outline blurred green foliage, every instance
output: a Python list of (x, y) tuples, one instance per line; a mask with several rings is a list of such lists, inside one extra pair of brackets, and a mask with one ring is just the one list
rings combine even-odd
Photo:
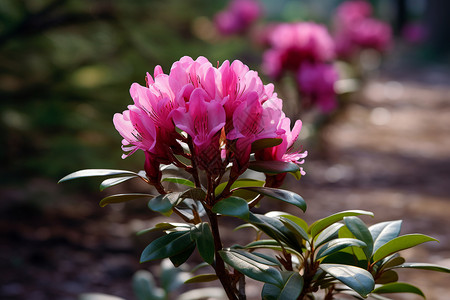
[[(216, 36), (211, 21), (212, 15), (226, 5), (225, 1), (185, 0), (148, 1), (140, 0), (127, 1), (83, 0), (1, 0), (0, 5), (0, 125), (2, 146), (0, 151), (2, 182), (12, 182), (38, 175), (58, 178), (72, 171), (82, 168), (124, 168), (137, 170), (142, 168), (143, 158), (139, 153), (122, 162), (120, 144), (121, 138), (112, 125), (112, 117), (115, 112), (122, 112), (132, 101), (128, 92), (132, 81), (145, 85), (145, 73), (150, 71), (159, 63), (167, 73), (173, 62), (185, 55), (196, 57), (200, 55), (207, 56), (211, 61), (242, 58), (250, 52), (246, 39), (232, 38), (223, 41)], [(245, 58), (247, 63), (259, 63), (257, 58)]]

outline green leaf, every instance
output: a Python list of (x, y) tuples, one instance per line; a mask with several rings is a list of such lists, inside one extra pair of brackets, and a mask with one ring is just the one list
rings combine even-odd
[(347, 227), (354, 236), (358, 239), (364, 242), (367, 245), (361, 250), (363, 250), (367, 258), (369, 261), (372, 255), (373, 245), (373, 241), (371, 233), (365, 224), (360, 218), (354, 216), (350, 216), (348, 217), (344, 217), (344, 222)]
[(184, 185), (195, 188), (195, 184), (191, 181), (187, 179), (183, 178), (175, 177), (167, 177), (162, 179), (163, 182), (170, 182), (178, 184)]
[(406, 260), (402, 257), (400, 257), (398, 253), (397, 253), (382, 259), (379, 263), (380, 267), (378, 270), (378, 272), (382, 270), (390, 268), (404, 263), (405, 261)]
[(86, 177), (105, 176), (129, 175), (132, 175), (136, 177), (140, 177), (140, 175), (134, 172), (125, 170), (103, 169), (84, 169), (86, 170), (82, 170), (74, 172), (64, 177), (57, 182), (59, 183), (64, 182), (70, 180)]
[(419, 244), (430, 241), (438, 241), (431, 237), (421, 234), (409, 234), (407, 235), (400, 236), (391, 240), (380, 247), (373, 255), (373, 261), (376, 262), (396, 252), (413, 247)]
[(253, 259), (251, 254), (243, 251), (235, 250), (223, 250), (218, 252), (224, 261), (229, 265), (236, 269), (243, 274), (255, 280), (273, 284), (277, 286), (283, 286), (283, 280), (280, 272), (276, 269), (272, 267), (265, 264), (260, 263), (261, 258), (255, 256), (255, 259)]
[(265, 139), (260, 139), (253, 142), (251, 146), (251, 152), (255, 152), (266, 148), (273, 147), (277, 146), (281, 144), (283, 140), (280, 138), (263, 138)]
[(392, 282), (394, 283), (389, 283), (377, 288), (372, 292), (377, 294), (392, 293), (411, 293), (416, 294), (423, 297), (425, 300), (425, 296), (422, 291), (418, 288), (412, 285), (407, 283), (397, 282)]
[[(244, 179), (239, 179), (234, 182), (231, 186), (230, 189), (235, 189), (239, 187), (254, 186), (263, 186), (265, 182), (266, 181), (252, 179), (250, 178), (242, 178)], [(240, 197), (244, 199), (249, 200), (255, 198), (258, 194), (259, 193), (243, 190), (237, 190), (233, 192), (233, 196)], [(215, 191), (215, 195), (218, 196), (224, 189), (228, 182), (223, 182), (216, 187)]]
[(426, 270), (442, 272), (446, 273), (450, 273), (450, 268), (444, 267), (439, 265), (426, 263), (404, 263), (399, 265), (391, 267), (392, 269), (399, 268), (409, 268)]
[(251, 161), (249, 164), (249, 169), (271, 175), (290, 172), (294, 173), (298, 171), (300, 169), (298, 165), (294, 163), (290, 162), (276, 161)]
[(297, 224), (297, 225), (301, 227), (307, 232), (308, 230), (308, 224), (302, 219), (296, 216), (288, 214), (284, 212), (282, 214), (278, 215), (278, 217), (282, 217), (290, 220)]
[(373, 225), (369, 227), (369, 232), (370, 230), (374, 243), (373, 248), (373, 252), (375, 252), (383, 245), (389, 241), (399, 236), (400, 231), (402, 222), (400, 219), (396, 221), (391, 221), (379, 223)]
[(164, 291), (160, 288), (156, 286), (154, 279), (151, 273), (147, 271), (143, 270), (138, 270), (133, 276), (132, 282), (133, 284), (133, 290), (135, 295), (138, 300), (161, 300), (165, 298)]
[(260, 240), (252, 242), (246, 245), (245, 248), (250, 249), (259, 249), (263, 248), (281, 252), (284, 250), (289, 253), (291, 253), (299, 257), (301, 256), (301, 252), (296, 251), (296, 250), (289, 247), (283, 243), (281, 243), (283, 245), (283, 249), (280, 245), (280, 242), (278, 242), (275, 240), (270, 239), (266, 239), (264, 240)]
[(153, 211), (158, 212), (164, 215), (170, 214), (172, 210), (172, 208), (177, 202), (181, 193), (179, 192), (176, 192), (167, 194), (161, 195), (159, 195), (151, 199), (148, 203), (148, 207)]
[(283, 272), (284, 285), (281, 287), (266, 283), (263, 288), (261, 295), (262, 299), (267, 300), (288, 300), (297, 299), (302, 291), (304, 282), (303, 281), (303, 277), (297, 272)]
[(109, 196), (102, 199), (99, 204), (102, 208), (103, 207), (109, 204), (126, 202), (129, 201), (137, 199), (154, 197), (153, 195), (147, 194), (135, 193), (131, 193), (129, 194), (118, 194)]
[(298, 242), (296, 237), (294, 233), (290, 232), (281, 221), (277, 218), (273, 218), (263, 215), (250, 213), (249, 217), (247, 221), (257, 227), (269, 236), (278, 241), (281, 241), (285, 243), (289, 246), (295, 249), (301, 249), (302, 245)]
[(388, 270), (384, 272), (383, 272), (380, 277), (376, 279), (375, 283), (378, 284), (385, 284), (398, 281), (398, 277), (399, 279), (397, 272), (396, 272), (392, 270)]
[(174, 223), (162, 222), (164, 223), (159, 223), (154, 226), (154, 227), (142, 230), (136, 233), (139, 235), (145, 234), (150, 232), (159, 231), (163, 231), (172, 229), (177, 228), (183, 228), (183, 230), (187, 230), (191, 228), (191, 225), (183, 223)]
[(340, 212), (319, 220), (313, 223), (309, 228), (309, 232), (311, 232), (312, 237), (314, 237), (320, 233), (323, 230), (332, 224), (333, 224), (341, 220), (345, 217), (347, 216), (366, 215), (373, 216), (373, 213), (371, 212), (360, 210), (350, 210), (346, 211)]
[(149, 244), (143, 251), (140, 260), (141, 263), (147, 261), (169, 257), (176, 255), (186, 250), (190, 245), (192, 243), (190, 237), (190, 231), (179, 231), (175, 232), (172, 232), (166, 235), (156, 239)]
[(215, 274), (202, 274), (195, 276), (185, 281), (186, 284), (191, 283), (195, 283), (210, 282), (218, 279), (217, 275)]
[(339, 251), (334, 253), (327, 256), (322, 260), (322, 264), (341, 264), (350, 265), (362, 268), (367, 268), (367, 260), (358, 260), (353, 254), (348, 251), (343, 250), (345, 251)]
[[(185, 199), (187, 198), (199, 201), (204, 200), (206, 196), (206, 194), (204, 190), (200, 188), (192, 188), (190, 189), (180, 193), (180, 197), (181, 199)], [(175, 205), (179, 205), (178, 204), (180, 201), (175, 204)]]
[(301, 240), (305, 240), (305, 241), (309, 242), (309, 237), (307, 233), (303, 228), (293, 221), (289, 219), (284, 217), (279, 217), (280, 221), (293, 233), (298, 237), (300, 245), (302, 243)]
[(276, 199), (286, 202), (298, 207), (304, 211), (306, 210), (306, 203), (302, 197), (295, 193), (290, 191), (275, 188), (263, 187), (240, 187), (242, 188), (237, 188), (233, 190), (242, 189), (248, 190)]
[(111, 187), (126, 181), (138, 177), (136, 176), (127, 176), (123, 177), (120, 177), (110, 178), (103, 181), (100, 185), (100, 191), (102, 191), (107, 188)]
[(184, 250), (181, 252), (177, 254), (170, 256), (169, 259), (175, 267), (178, 267), (185, 263), (190, 256), (191, 256), (194, 251), (196, 247), (196, 246), (195, 242), (190, 242), (192, 243), (187, 244)]
[(316, 259), (319, 259), (331, 254), (332, 254), (342, 249), (352, 246), (364, 247), (367, 245), (362, 241), (357, 239), (345, 238), (338, 238), (340, 239), (335, 239), (325, 244), (321, 247), (317, 253), (317, 255)]
[(208, 263), (212, 265), (214, 261), (214, 239), (212, 234), (208, 223), (201, 223), (191, 228), (191, 239), (195, 241), (198, 250), (202, 258)]
[(241, 198), (233, 196), (222, 200), (217, 203), (211, 208), (214, 213), (218, 213), (224, 215), (237, 217), (246, 220), (249, 218), (249, 209), (247, 201)]
[(323, 230), (317, 237), (316, 241), (315, 242), (315, 247), (317, 248), (322, 245), (330, 241), (331, 240), (338, 238), (339, 234), (339, 230), (344, 224), (339, 223), (336, 223), (332, 224)]
[(321, 264), (319, 267), (324, 271), (341, 282), (349, 287), (355, 291), (363, 297), (366, 297), (374, 288), (375, 283), (371, 274), (367, 271), (363, 269), (358, 267), (345, 265), (335, 264)]

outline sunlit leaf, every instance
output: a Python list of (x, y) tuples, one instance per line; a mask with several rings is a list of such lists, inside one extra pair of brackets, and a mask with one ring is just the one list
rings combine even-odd
[(247, 220), (249, 216), (249, 209), (247, 201), (241, 198), (232, 196), (232, 197), (227, 198), (220, 201), (213, 206), (212, 210), (214, 213), (218, 213), (224, 215), (237, 217), (242, 219)]
[[(231, 186), (230, 189), (235, 189), (239, 187), (254, 186), (263, 186), (265, 182), (265, 181), (248, 178), (237, 179)], [(248, 200), (255, 198), (258, 194), (258, 193), (250, 191), (244, 190), (236, 190), (233, 192), (233, 196), (239, 197)], [(217, 196), (221, 194), (227, 184), (227, 182), (223, 182), (217, 186), (215, 190), (215, 195)]]
[(402, 222), (400, 219), (396, 221), (391, 221), (379, 223), (373, 225), (368, 228), (372, 236), (374, 242), (373, 247), (373, 252), (375, 252), (383, 245), (389, 241), (399, 236), (400, 231)]
[(315, 247), (317, 248), (322, 245), (330, 241), (330, 240), (338, 238), (339, 230), (345, 224), (338, 223), (334, 223), (329, 226), (322, 231), (317, 237), (317, 238), (315, 242)]
[(162, 179), (163, 182), (170, 182), (178, 184), (185, 185), (190, 187), (194, 187), (195, 189), (195, 184), (191, 181), (187, 179), (183, 178), (175, 177), (167, 177)]
[(297, 299), (303, 289), (303, 277), (297, 272), (282, 272), (284, 283), (282, 287), (267, 283), (264, 286), (261, 295), (262, 299), (267, 300), (288, 300)]
[(283, 280), (280, 272), (276, 269), (268, 265), (257, 262), (262, 258), (256, 257), (257, 261), (249, 257), (248, 252), (246, 256), (242, 252), (244, 251), (232, 250), (223, 250), (219, 252), (219, 253), (224, 261), (229, 265), (236, 269), (243, 274), (255, 280), (273, 284), (277, 286), (283, 286)]
[(450, 268), (444, 267), (439, 265), (426, 263), (405, 263), (395, 266), (393, 266), (392, 269), (397, 268), (409, 268), (426, 270), (442, 272), (446, 273), (450, 273)]
[(175, 193), (163, 194), (165, 195), (159, 195), (151, 199), (148, 203), (148, 207), (153, 211), (155, 211), (163, 214), (167, 214), (171, 212), (172, 208), (177, 202), (181, 193), (177, 192), (173, 192)]
[(128, 175), (133, 175), (137, 177), (140, 177), (140, 175), (134, 172), (125, 170), (103, 169), (86, 169), (84, 170), (80, 170), (72, 173), (64, 177), (57, 182), (59, 183), (74, 179), (86, 177), (107, 176)]
[(398, 281), (398, 275), (395, 271), (391, 270), (386, 270), (388, 271), (383, 272), (380, 277), (377, 278), (375, 282), (377, 284), (385, 284), (394, 282)]
[(407, 235), (400, 236), (391, 240), (380, 247), (373, 255), (373, 261), (376, 262), (382, 259), (387, 256), (399, 251), (410, 248), (422, 243), (430, 241), (438, 241), (431, 237), (421, 234), (409, 234)]
[(172, 229), (177, 228), (183, 228), (184, 231), (189, 229), (191, 226), (191, 225), (183, 223), (174, 223), (162, 222), (164, 223), (159, 223), (154, 226), (155, 227), (145, 229), (140, 231), (135, 234), (140, 235), (147, 233), (157, 231), (163, 231)]
[(99, 204), (102, 208), (103, 207), (109, 204), (127, 202), (132, 200), (146, 198), (151, 198), (155, 196), (148, 194), (135, 193), (131, 193), (129, 194), (118, 194), (109, 196), (102, 199)]
[(309, 232), (311, 232), (312, 237), (314, 237), (327, 227), (343, 219), (344, 217), (349, 216), (366, 215), (373, 216), (373, 213), (371, 212), (360, 210), (350, 210), (346, 211), (340, 212), (319, 220), (313, 223), (309, 228)]
[(356, 238), (364, 242), (367, 245), (361, 250), (363, 250), (367, 258), (369, 261), (372, 255), (373, 245), (373, 241), (371, 233), (365, 224), (360, 218), (354, 216), (350, 216), (348, 217), (344, 217), (344, 222), (347, 227), (352, 233)]
[(377, 294), (392, 293), (411, 293), (416, 294), (425, 298), (425, 296), (422, 291), (418, 288), (412, 285), (407, 283), (397, 282), (392, 282), (394, 283), (389, 283), (377, 288), (372, 292)]
[(321, 264), (319, 267), (324, 271), (330, 275), (349, 287), (355, 291), (363, 297), (367, 297), (366, 296), (373, 291), (375, 285), (374, 280), (372, 276), (368, 271), (358, 267), (345, 265), (335, 264)]
[(307, 233), (303, 228), (293, 221), (287, 218), (283, 217), (281, 217), (280, 220), (285, 226), (299, 238), (299, 243), (301, 243), (301, 240), (304, 240), (309, 242), (309, 237)]
[(185, 283), (193, 283), (210, 282), (218, 279), (218, 276), (215, 274), (202, 274), (195, 276), (185, 281)]
[(129, 180), (135, 178), (137, 178), (137, 176), (126, 176), (124, 177), (120, 177), (110, 178), (103, 181), (100, 185), (100, 191), (102, 191), (107, 188), (111, 187)]
[(367, 245), (362, 241), (357, 239), (345, 238), (338, 238), (340, 239), (335, 239), (325, 244), (321, 247), (317, 253), (317, 259), (319, 259), (331, 254), (332, 254), (342, 249), (352, 246), (364, 247)]
[(306, 203), (303, 198), (299, 195), (293, 192), (285, 190), (275, 188), (263, 187), (242, 187), (235, 189), (243, 189), (255, 192), (272, 198), (286, 202), (298, 207), (304, 211), (306, 210)]

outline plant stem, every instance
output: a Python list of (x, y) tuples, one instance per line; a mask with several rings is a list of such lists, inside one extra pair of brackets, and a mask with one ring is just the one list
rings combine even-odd
[(206, 209), (207, 214), (210, 221), (211, 228), (214, 240), (215, 252), (215, 264), (214, 268), (217, 275), (227, 295), (230, 300), (238, 300), (229, 274), (225, 267), (225, 263), (219, 253), (220, 250), (222, 250), (222, 244), (219, 232), (218, 224), (217, 215), (208, 209)]

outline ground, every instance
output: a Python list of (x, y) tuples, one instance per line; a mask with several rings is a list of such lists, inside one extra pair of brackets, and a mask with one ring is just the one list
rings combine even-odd
[[(428, 243), (402, 253), (410, 261), (435, 263), (450, 267), (450, 124), (450, 76), (434, 70), (427, 70), (419, 74), (412, 72), (406, 76), (393, 74), (373, 77), (364, 84), (362, 90), (345, 101), (345, 107), (324, 127), (322, 135), (312, 143), (305, 167), (307, 174), (298, 183), (290, 177), (285, 187), (294, 190), (304, 197), (308, 205), (307, 213), (301, 216), (309, 222), (338, 211), (350, 209), (362, 209), (374, 212), (375, 218), (363, 218), (367, 224), (389, 220), (403, 219), (402, 233), (423, 233), (439, 239), (440, 243)], [(157, 264), (138, 265), (138, 256), (150, 237), (137, 238), (134, 233), (164, 219), (147, 211), (145, 203), (138, 202), (101, 208), (96, 204), (101, 195), (83, 195), (67, 192), (67, 186), (56, 185), (51, 179), (34, 179), (24, 187), (3, 187), (0, 191), (2, 197), (0, 227), (1, 299), (54, 299), (69, 300), (84, 292), (102, 292), (134, 300), (131, 288), (130, 276), (138, 269), (150, 269), (155, 275), (159, 273)], [(445, 300), (450, 292), (448, 285), (449, 275), (419, 270), (400, 273), (401, 279), (421, 287), (429, 300)], [(248, 287), (249, 299), (258, 299), (258, 293), (251, 282)], [(224, 239), (232, 243), (237, 235), (226, 227)], [(33, 197), (49, 200), (45, 205), (35, 205)], [(291, 210), (288, 206), (278, 207), (269, 203), (266, 209)], [(421, 299), (409, 295), (395, 299)], [(130, 189), (143, 187), (126, 186)]]

